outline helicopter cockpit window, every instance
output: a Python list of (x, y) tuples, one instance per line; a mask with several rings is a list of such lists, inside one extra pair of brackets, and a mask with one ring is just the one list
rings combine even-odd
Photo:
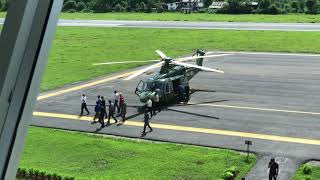
[(144, 91), (152, 91), (154, 88), (154, 82), (150, 81), (145, 81), (147, 82), (143, 82), (142, 89)]

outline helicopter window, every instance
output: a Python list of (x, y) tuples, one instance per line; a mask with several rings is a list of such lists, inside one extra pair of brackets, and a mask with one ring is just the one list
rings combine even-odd
[(145, 82), (143, 82), (142, 89), (144, 91), (152, 91), (154, 86), (154, 83), (149, 81)]

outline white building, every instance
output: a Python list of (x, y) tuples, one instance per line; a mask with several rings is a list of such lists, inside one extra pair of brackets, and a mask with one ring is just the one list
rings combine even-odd
[(176, 10), (178, 6), (178, 2), (174, 2), (172, 3), (168, 3), (167, 6), (169, 11), (175, 11)]
[(180, 6), (183, 8), (187, 8), (196, 9), (202, 8), (204, 7), (204, 3), (203, 0), (180, 0), (179, 5)]

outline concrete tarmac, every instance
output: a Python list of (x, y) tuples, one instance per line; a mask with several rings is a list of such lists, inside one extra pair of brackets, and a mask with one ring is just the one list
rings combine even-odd
[[(88, 104), (94, 104), (98, 94), (103, 95), (108, 99), (112, 97), (113, 90), (118, 90), (124, 94), (128, 105), (140, 105), (134, 90), (140, 79), (146, 79), (151, 76), (145, 74), (138, 78), (128, 81), (124, 81), (120, 79), (112, 79), (108, 82), (87, 86), (83, 89), (77, 89), (51, 97), (49, 96), (38, 101), (35, 111), (52, 113), (52, 115), (34, 115), (32, 125), (68, 129), (81, 131), (149, 139), (232, 149), (246, 151), (245, 140), (253, 140), (251, 150), (263, 157), (284, 157), (289, 159), (290, 165), (282, 169), (284, 173), (278, 178), (283, 179), (290, 179), (295, 168), (303, 161), (310, 159), (319, 159), (320, 141), (319, 123), (320, 113), (320, 83), (320, 56), (316, 55), (257, 53), (242, 53), (232, 52), (231, 55), (204, 60), (204, 66), (222, 69), (226, 74), (220, 74), (201, 72), (191, 80), (190, 85), (194, 92), (188, 105), (177, 105), (166, 108), (151, 119), (151, 125), (155, 126), (153, 132), (141, 137), (143, 115), (137, 113), (136, 107), (128, 107), (128, 124), (116, 124), (100, 129), (100, 124), (91, 124), (91, 116), (84, 119), (76, 117), (80, 112), (80, 98), (83, 92), (88, 95)], [(42, 94), (46, 95), (89, 83), (83, 82)], [(251, 176), (262, 180), (268, 178), (251, 172)], [(99, 80), (114, 76), (100, 77)], [(56, 117), (54, 113), (63, 115)], [(75, 115), (69, 118), (65, 115)], [(93, 105), (90, 110), (93, 114)]]
[[(122, 20), (92, 20), (60, 19), (58, 25), (61, 26), (69, 26), (92, 27), (115, 27), (138, 28), (163, 28), (186, 29), (200, 29), (233, 30), (265, 30), (288, 31), (320, 31), (320, 23), (263, 23), (241, 22), (203, 22), (181, 21), (144, 21)], [(0, 18), (0, 24), (3, 24), (4, 20), (3, 18)]]

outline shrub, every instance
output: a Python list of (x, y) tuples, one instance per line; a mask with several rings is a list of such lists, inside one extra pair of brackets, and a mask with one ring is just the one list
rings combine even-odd
[(307, 13), (310, 14), (317, 14), (318, 11), (317, 0), (308, 0), (306, 1)]
[(29, 169), (28, 171), (28, 175), (29, 177), (33, 177), (34, 173), (34, 170), (33, 169)]
[(121, 12), (125, 11), (125, 8), (120, 4), (116, 4), (116, 7), (115, 5), (114, 9), (116, 12)]
[(73, 13), (78, 12), (74, 9), (70, 9), (66, 12), (71, 13)]
[(72, 9), (76, 9), (77, 7), (77, 5), (75, 1), (73, 0), (68, 0), (70, 1), (66, 1), (63, 6), (62, 11), (68, 11)]
[(302, 168), (303, 174), (308, 175), (310, 175), (312, 172), (312, 167), (308, 164), (304, 164)]
[(222, 177), (223, 179), (224, 180), (232, 180), (233, 176), (234, 176), (231, 172), (225, 171)]
[(306, 178), (305, 176), (303, 180), (314, 180), (312, 177), (308, 176)]
[(76, 10), (78, 11), (82, 11), (82, 10), (86, 9), (86, 4), (83, 2), (78, 2), (76, 6)]
[(275, 14), (279, 14), (280, 12), (280, 11), (276, 6), (275, 4), (272, 4), (269, 9), (269, 12), (268, 13), (275, 15)]
[(238, 168), (235, 166), (234, 166), (227, 168), (224, 172), (222, 178), (225, 180), (231, 180), (236, 176), (238, 172)]

